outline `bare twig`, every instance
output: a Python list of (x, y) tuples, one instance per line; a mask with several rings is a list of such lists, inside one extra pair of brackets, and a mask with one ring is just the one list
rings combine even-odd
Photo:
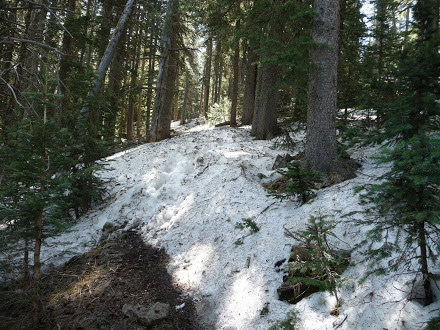
[(14, 91), (13, 87), (11, 86), (10, 85), (7, 81), (2, 78), (0, 74), (0, 80), (3, 81), (10, 90), (13, 95), (14, 98), (16, 102), (20, 107), (24, 108), (24, 107), (18, 100)]
[(28, 43), (38, 45), (38, 46), (52, 50), (62, 55), (66, 55), (64, 53), (57, 49), (46, 44), (42, 43), (32, 40), (18, 38), (9, 36), (10, 37), (0, 37), (2, 39), (3, 39), (0, 43), (10, 43), (15, 41), (16, 42)]

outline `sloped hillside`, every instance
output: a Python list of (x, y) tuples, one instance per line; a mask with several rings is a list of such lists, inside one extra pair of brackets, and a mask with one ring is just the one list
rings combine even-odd
[[(359, 252), (353, 253), (350, 267), (344, 272), (345, 281), (340, 293), (343, 303), (339, 317), (330, 315), (336, 299), (328, 292), (316, 293), (293, 306), (278, 300), (277, 289), (282, 283), (283, 273), (276, 270), (275, 263), (288, 257), (293, 239), (284, 235), (284, 227), (292, 231), (303, 230), (310, 216), (318, 212), (329, 216), (338, 222), (335, 232), (340, 240), (334, 242), (342, 248), (351, 248), (362, 239), (365, 228), (354, 225), (363, 215), (354, 187), (371, 181), (386, 169), (378, 167), (368, 158), (375, 150), (354, 150), (352, 156), (363, 164), (356, 178), (321, 190), (312, 202), (301, 206), (295, 201), (279, 201), (268, 196), (262, 184), (279, 176), (271, 167), (276, 156), (286, 152), (274, 149), (271, 141), (254, 141), (249, 135), (249, 128), (214, 128), (194, 123), (178, 129), (178, 136), (169, 140), (140, 146), (108, 157), (110, 170), (102, 174), (108, 181), (109, 195), (105, 203), (81, 219), (72, 232), (48, 241), (45, 258), (56, 264), (87, 250), (99, 240), (104, 224), (109, 223), (121, 227), (120, 232), (130, 229), (140, 234), (145, 243), (164, 248), (171, 258), (167, 270), (193, 300), (198, 314), (207, 328), (224, 329), (266, 329), (287, 318), (290, 311), (297, 311), (299, 329), (420, 329), (440, 306), (439, 301), (425, 308), (406, 299), (412, 278), (403, 276), (371, 277), (360, 285), (358, 281), (367, 270), (367, 265), (362, 262)], [(235, 227), (245, 219), (251, 219), (260, 228), (257, 233), (246, 227), (242, 229)], [(300, 134), (296, 138), (298, 152), (302, 145)]]

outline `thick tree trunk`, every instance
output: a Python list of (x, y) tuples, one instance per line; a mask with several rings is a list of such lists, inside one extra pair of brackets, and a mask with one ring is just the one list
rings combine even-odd
[(178, 0), (169, 0), (167, 4), (166, 16), (161, 39), (161, 59), (157, 81), (156, 90), (156, 95), (154, 105), (150, 135), (150, 142), (160, 141), (170, 137), (170, 130), (172, 114), (172, 103), (176, 77), (177, 79), (177, 65), (178, 59), (176, 50), (177, 33), (176, 28), (177, 20), (177, 12)]
[(338, 61), (339, 7), (339, 0), (314, 0), (314, 9), (317, 15), (313, 22), (312, 34), (314, 42), (316, 43), (312, 49), (311, 56), (312, 62), (315, 67), (311, 72), (309, 78), (309, 100), (307, 118), (307, 130), (305, 150), (304, 167), (307, 169), (314, 169), (327, 174), (336, 173), (346, 178), (351, 176), (351, 172), (342, 166), (338, 159), (336, 133), (335, 125), (337, 108), (337, 83)]
[(271, 63), (264, 63), (258, 70), (255, 103), (252, 125), (251, 135), (260, 140), (268, 140), (273, 138), (277, 127), (277, 112), (278, 90), (277, 86), (280, 76), (280, 71), (279, 67)]
[[(254, 112), (252, 122), (252, 126), (251, 135), (257, 139), (268, 140), (274, 137), (277, 127), (277, 116), (278, 90), (278, 84), (281, 77), (280, 67), (268, 60), (274, 55), (277, 49), (273, 49), (269, 52), (261, 55), (261, 67), (258, 68), (257, 77), (257, 81)], [(261, 40), (261, 45), (264, 45), (266, 39), (277, 39), (282, 35), (283, 31), (282, 27), (275, 17), (268, 22), (264, 36)], [(279, 3), (279, 0), (270, 0), (274, 4)]]
[(255, 96), (257, 80), (257, 67), (258, 55), (254, 52), (251, 46), (248, 51), (247, 63), (246, 68), (246, 75), (244, 95), (243, 105), (242, 120), (242, 125), (248, 125), (252, 123), (254, 111), (255, 103)]

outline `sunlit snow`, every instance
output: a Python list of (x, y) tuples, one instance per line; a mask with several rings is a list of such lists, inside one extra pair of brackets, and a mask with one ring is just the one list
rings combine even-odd
[[(359, 253), (354, 253), (352, 264), (343, 275), (347, 279), (340, 293), (343, 303), (340, 316), (330, 316), (330, 310), (335, 306), (335, 298), (328, 292), (314, 294), (295, 305), (279, 302), (276, 289), (282, 284), (283, 272), (276, 272), (274, 263), (288, 257), (294, 239), (284, 236), (284, 226), (292, 231), (303, 230), (310, 216), (319, 212), (339, 221), (335, 230), (340, 248), (349, 248), (362, 240), (365, 229), (354, 225), (353, 220), (363, 218), (363, 208), (353, 190), (355, 186), (369, 182), (387, 169), (376, 165), (368, 157), (378, 150), (371, 148), (352, 151), (352, 157), (363, 163), (356, 178), (319, 191), (313, 202), (299, 207), (295, 201), (278, 201), (268, 196), (262, 184), (278, 175), (271, 169), (276, 156), (287, 152), (274, 149), (272, 141), (254, 141), (250, 136), (250, 128), (213, 128), (206, 125), (193, 124), (174, 128), (180, 133), (177, 137), (157, 143), (143, 145), (108, 157), (111, 169), (101, 174), (108, 182), (109, 194), (106, 201), (81, 219), (72, 231), (59, 237), (46, 240), (43, 259), (49, 263), (58, 264), (93, 247), (100, 238), (102, 226), (107, 222), (120, 225), (126, 223), (125, 228), (139, 231), (146, 243), (165, 248), (171, 259), (168, 270), (188, 291), (196, 303), (196, 309), (209, 329), (267, 329), (276, 321), (285, 319), (289, 311), (299, 311), (300, 329), (416, 329), (422, 327), (440, 306), (438, 301), (427, 308), (406, 299), (411, 277), (393, 276), (371, 277), (361, 284), (357, 281), (367, 272), (367, 265), (362, 263)], [(243, 218), (252, 218), (261, 230), (256, 233), (235, 228)], [(295, 136), (298, 150), (302, 147), (303, 133)], [(269, 313), (260, 313), (267, 306)], [(439, 269), (432, 268), (432, 272), (439, 273)], [(235, 244), (240, 239), (243, 245)]]

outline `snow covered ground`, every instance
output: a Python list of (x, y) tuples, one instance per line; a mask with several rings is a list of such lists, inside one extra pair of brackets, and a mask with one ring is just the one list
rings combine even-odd
[[(193, 124), (175, 129), (181, 134), (169, 140), (140, 146), (109, 157), (111, 169), (102, 175), (109, 180), (109, 196), (106, 202), (81, 219), (71, 232), (46, 241), (45, 258), (50, 262), (57, 264), (87, 250), (98, 241), (104, 223), (127, 224), (125, 228), (136, 228), (147, 243), (163, 247), (171, 257), (169, 271), (179, 283), (185, 286), (197, 302), (196, 307), (209, 329), (267, 329), (277, 321), (285, 319), (290, 311), (298, 311), (300, 329), (422, 329), (425, 322), (436, 315), (440, 302), (424, 307), (406, 299), (408, 286), (404, 284), (409, 278), (391, 276), (371, 277), (361, 285), (357, 281), (367, 271), (358, 254), (354, 254), (352, 264), (343, 275), (348, 279), (340, 293), (344, 303), (339, 317), (328, 314), (335, 304), (335, 298), (328, 293), (316, 293), (295, 305), (291, 305), (278, 300), (277, 289), (282, 283), (282, 273), (275, 270), (274, 263), (288, 257), (293, 240), (284, 235), (284, 226), (293, 232), (304, 229), (310, 215), (320, 212), (340, 221), (335, 231), (344, 242), (341, 247), (347, 248), (359, 242), (365, 229), (355, 226), (352, 220), (363, 216), (355, 211), (363, 211), (353, 187), (370, 181), (385, 169), (376, 166), (368, 157), (376, 150), (370, 149), (355, 151), (352, 156), (364, 165), (355, 179), (321, 190), (313, 202), (300, 207), (293, 201), (279, 201), (267, 196), (260, 173), (272, 180), (277, 174), (271, 168), (276, 156), (285, 152), (274, 149), (271, 141), (255, 141), (249, 136), (250, 128), (214, 128), (206, 126)], [(252, 218), (261, 229), (253, 234), (247, 229), (241, 230), (234, 227), (245, 218)], [(268, 314), (261, 313), (264, 307), (268, 307)], [(342, 217), (353, 212), (352, 216)], [(237, 240), (244, 244), (236, 245)]]

